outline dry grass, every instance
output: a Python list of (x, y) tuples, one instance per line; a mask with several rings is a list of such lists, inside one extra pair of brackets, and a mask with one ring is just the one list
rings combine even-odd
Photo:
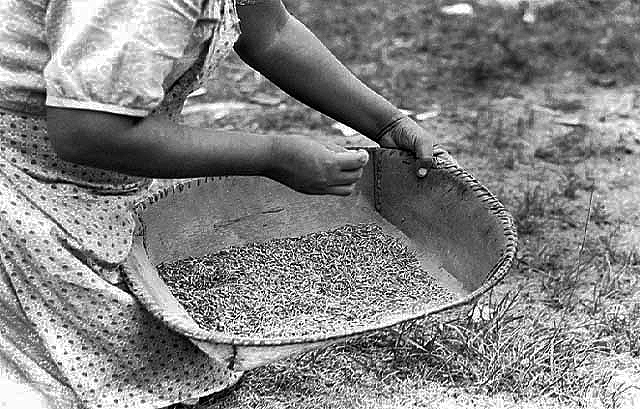
[[(429, 342), (424, 343), (424, 359), (430, 364), (426, 376), (430, 379), (444, 381), (452, 385), (465, 386), (483, 393), (507, 392), (522, 398), (539, 397), (552, 397), (569, 400), (582, 395), (595, 384), (606, 383), (606, 378), (599, 374), (592, 374), (584, 369), (595, 356), (603, 350), (598, 339), (586, 338), (580, 334), (580, 327), (571, 325), (562, 317), (543, 311), (536, 312), (520, 310), (517, 306), (519, 300), (516, 292), (495, 301), (490, 298), (481, 305), (476, 305), (467, 316), (441, 324)], [(409, 338), (414, 343), (416, 338)]]

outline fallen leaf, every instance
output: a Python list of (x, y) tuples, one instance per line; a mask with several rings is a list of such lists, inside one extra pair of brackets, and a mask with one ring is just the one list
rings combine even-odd
[(261, 105), (272, 106), (277, 106), (283, 101), (283, 97), (278, 95), (272, 95), (264, 93), (256, 93), (249, 98), (250, 101)]
[(474, 13), (473, 7), (469, 4), (465, 3), (460, 3), (449, 6), (443, 6), (440, 10), (443, 14), (450, 15), (455, 15), (460, 16), (464, 15), (468, 16), (472, 16)]
[(560, 125), (575, 127), (586, 126), (587, 124), (583, 120), (578, 117), (570, 116), (560, 116), (558, 117), (553, 119), (553, 122)]
[(421, 113), (420, 113), (415, 116), (416, 120), (421, 121), (423, 121), (437, 117), (441, 114), (439, 110), (431, 110), (433, 111), (428, 111)]

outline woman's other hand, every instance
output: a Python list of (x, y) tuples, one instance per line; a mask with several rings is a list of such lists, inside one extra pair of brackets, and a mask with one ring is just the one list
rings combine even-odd
[(377, 141), (381, 147), (407, 150), (415, 153), (417, 160), (417, 173), (418, 177), (425, 177), (432, 165), (432, 161), (434, 145), (434, 139), (425, 129), (410, 118), (405, 116), (394, 121), (383, 130)]
[(352, 193), (357, 182), (362, 177), (363, 169), (369, 159), (367, 151), (361, 150), (348, 150), (331, 142), (316, 140), (306, 136), (278, 136), (273, 140), (272, 157), (272, 165), (265, 175), (272, 179), (284, 184), (297, 191), (309, 194), (328, 194), (346, 196)]

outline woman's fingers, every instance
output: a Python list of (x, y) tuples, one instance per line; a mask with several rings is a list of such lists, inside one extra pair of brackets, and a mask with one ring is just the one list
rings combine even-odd
[(361, 179), (363, 172), (362, 168), (355, 170), (342, 171), (338, 173), (332, 181), (331, 185), (350, 185), (355, 183)]
[(364, 150), (360, 149), (358, 150), (349, 150), (335, 153), (335, 158), (338, 164), (340, 170), (356, 170), (361, 168), (365, 166), (369, 159), (369, 154)]
[(343, 196), (349, 196), (354, 191), (355, 187), (355, 182), (354, 184), (344, 185), (332, 186), (327, 189), (325, 193), (334, 195)]
[(335, 154), (336, 159), (338, 163), (338, 173), (332, 179), (328, 188), (327, 193), (336, 195), (345, 196), (349, 195), (353, 192), (355, 185), (362, 177), (364, 167), (368, 161), (369, 157), (368, 153), (364, 150), (358, 150), (356, 151), (349, 151), (339, 152)]

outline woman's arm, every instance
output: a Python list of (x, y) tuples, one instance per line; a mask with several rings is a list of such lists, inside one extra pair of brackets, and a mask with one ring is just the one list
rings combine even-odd
[(239, 132), (215, 131), (181, 125), (165, 119), (153, 117), (140, 118), (95, 111), (48, 107), (48, 129), (54, 148), (61, 159), (78, 164), (104, 169), (112, 170), (131, 175), (158, 178), (181, 178), (229, 175), (258, 175), (266, 173), (272, 164), (273, 137)]
[(138, 118), (95, 111), (49, 107), (47, 111), (48, 132), (56, 152), (61, 159), (86, 166), (116, 171), (132, 175), (159, 178), (181, 178), (234, 175), (260, 175), (268, 177), (303, 193), (349, 195), (362, 174), (362, 169), (369, 158), (365, 151), (346, 151), (328, 143), (322, 143), (303, 136), (278, 135), (274, 136), (196, 128), (179, 124), (157, 117)]
[(356, 78), (307, 28), (294, 17), (289, 14), (280, 0), (264, 0), (255, 5), (239, 6), (242, 34), (235, 47), (236, 51), (245, 62), (263, 74), (280, 88), (298, 100), (323, 113), (355, 129), (371, 139), (375, 139), (383, 128), (403, 115), (399, 110)]

